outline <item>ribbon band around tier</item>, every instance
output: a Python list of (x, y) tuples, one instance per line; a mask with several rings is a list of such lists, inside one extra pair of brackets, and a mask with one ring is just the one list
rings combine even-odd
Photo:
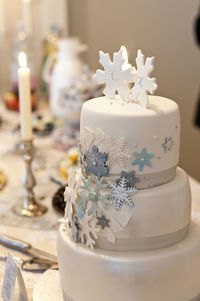
[[(75, 301), (75, 300), (71, 298), (67, 295), (65, 294), (67, 293), (63, 292), (64, 298), (65, 301)], [(200, 299), (200, 294), (197, 295), (197, 296), (187, 301), (199, 301)]]
[[(169, 182), (175, 178), (176, 174), (176, 166), (175, 166), (171, 168), (163, 171), (151, 173), (141, 174), (143, 175), (137, 175), (136, 173), (136, 180), (134, 186), (135, 188), (140, 189), (145, 189), (155, 187), (160, 185), (165, 184)], [(105, 177), (106, 182), (112, 182), (114, 179), (114, 181), (120, 177), (120, 174), (109, 174), (109, 176)]]
[(107, 241), (107, 239), (103, 237), (98, 237), (98, 239), (96, 242), (96, 246), (99, 248), (107, 250), (118, 251), (141, 251), (157, 249), (170, 246), (182, 240), (187, 236), (189, 229), (189, 224), (186, 225), (186, 226), (181, 229), (174, 232), (157, 236), (142, 238), (133, 238), (135, 239), (122, 238), (116, 239), (115, 243), (114, 244)]

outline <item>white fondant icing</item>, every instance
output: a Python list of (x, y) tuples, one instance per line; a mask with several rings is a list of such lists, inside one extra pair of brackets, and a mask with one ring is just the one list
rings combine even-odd
[[(180, 230), (189, 224), (191, 212), (191, 201), (190, 188), (187, 174), (181, 169), (177, 167), (177, 176), (170, 182), (153, 188), (141, 190), (136, 193), (133, 198), (134, 202), (134, 207), (130, 209), (129, 207), (123, 206), (121, 210), (117, 212), (113, 209), (104, 211), (105, 216), (109, 216), (111, 210), (112, 216), (123, 215), (125, 211), (131, 213), (132, 217), (122, 231), (115, 233), (116, 239), (115, 245), (113, 245), (113, 249), (117, 249), (117, 240), (120, 239), (124, 240), (124, 249), (126, 249), (126, 239), (151, 238), (175, 232)], [(104, 232), (100, 230), (98, 237), (104, 237)], [(104, 248), (104, 244), (100, 243), (99, 247)], [(168, 238), (165, 244), (169, 244)]]
[[(149, 104), (147, 109), (143, 108), (136, 103), (125, 103), (119, 98), (112, 102), (108, 101), (105, 97), (95, 98), (84, 103), (82, 108), (81, 117), (81, 123), (80, 128), (81, 132), (80, 141), (81, 145), (85, 146), (85, 135), (81, 134), (87, 131), (91, 131), (90, 142), (98, 144), (92, 137), (92, 133), (96, 133), (98, 130), (98, 138), (100, 131), (113, 138), (113, 142), (123, 138), (126, 140), (126, 150), (131, 153), (132, 157), (126, 160), (126, 164), (125, 168), (128, 170), (135, 170), (138, 175), (143, 174), (167, 170), (177, 165), (179, 158), (180, 126), (180, 121), (179, 110), (177, 104), (171, 100), (160, 96), (149, 96)], [(148, 153), (152, 153), (156, 155), (151, 159), (152, 167), (147, 166), (145, 165), (143, 170), (140, 172), (137, 165), (133, 166), (131, 164), (135, 159), (134, 152), (140, 153), (145, 146)], [(174, 144), (171, 149), (171, 151), (165, 152), (162, 146), (166, 137), (173, 137)], [(116, 164), (109, 169), (110, 173), (121, 173), (122, 167), (118, 164)], [(106, 144), (100, 146), (100, 151), (106, 151)], [(156, 135), (157, 139), (154, 138)]]
[[(133, 209), (124, 205), (117, 212), (112, 205), (108, 208), (103, 206), (102, 201), (95, 195), (93, 190), (87, 189), (90, 196), (86, 205), (86, 210), (90, 209), (95, 200), (95, 210), (90, 218), (88, 225), (99, 229), (98, 234), (87, 229), (86, 233), (91, 236), (92, 244), (84, 236), (84, 244), (92, 246), (96, 243), (97, 247), (92, 251), (79, 243), (75, 244), (71, 238), (71, 231), (61, 224), (58, 240), (58, 256), (63, 292), (66, 300), (81, 301), (100, 301), (104, 300), (127, 301), (186, 301), (198, 298), (200, 291), (200, 227), (192, 223), (189, 234), (187, 237), (190, 222), (191, 202), (191, 196), (188, 178), (185, 172), (179, 168), (176, 169), (179, 157), (180, 129), (180, 119), (178, 105), (171, 100), (157, 96), (150, 96), (148, 108), (144, 109), (135, 103), (125, 103), (118, 97), (112, 102), (104, 97), (93, 99), (84, 103), (81, 115), (81, 132), (80, 139), (81, 159), (84, 160), (84, 153), (91, 150), (95, 144), (98, 151), (108, 153), (107, 167), (109, 168), (109, 176), (104, 180), (114, 182), (122, 170), (127, 171), (135, 171), (135, 176), (140, 178), (139, 191), (132, 198), (134, 205)], [(98, 225), (95, 212), (103, 214), (107, 222), (105, 229)], [(79, 215), (78, 205), (84, 191), (73, 202), (74, 213)], [(109, 188), (104, 187), (101, 191), (101, 199), (111, 200), (105, 198), (110, 192)], [(95, 186), (93, 174), (92, 178), (91, 188)], [(80, 214), (77, 219), (81, 220)]]
[[(117, 211), (112, 205), (105, 210), (100, 201), (96, 202), (98, 207), (106, 218), (110, 219), (110, 229), (115, 238), (112, 243), (108, 243), (110, 232), (100, 229), (98, 234), (97, 243), (98, 247), (105, 249), (118, 250), (122, 250), (149, 249), (161, 247), (175, 243), (186, 236), (187, 232), (187, 226), (190, 222), (191, 208), (191, 195), (188, 177), (182, 169), (177, 168), (177, 173), (175, 178), (168, 183), (148, 189), (140, 190), (134, 194), (133, 199), (134, 207), (130, 208), (124, 204), (121, 209)], [(101, 195), (109, 195), (109, 188), (101, 190)], [(74, 201), (74, 211), (77, 212), (78, 201)], [(91, 208), (90, 202), (88, 208)]]
[(192, 222), (189, 234), (184, 240), (170, 247), (151, 251), (129, 252), (105, 251), (98, 248), (92, 251), (88, 249), (80, 244), (75, 244), (70, 238), (70, 236), (63, 232), (63, 226), (60, 227), (58, 239), (58, 257), (61, 280), (64, 296), (69, 295), (74, 301), (93, 301), (112, 300), (119, 301), (123, 300), (128, 301), (188, 301), (199, 295), (200, 291), (200, 226)]

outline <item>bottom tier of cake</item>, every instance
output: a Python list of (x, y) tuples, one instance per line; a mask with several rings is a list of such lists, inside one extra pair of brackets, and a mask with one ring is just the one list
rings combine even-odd
[(59, 230), (58, 241), (58, 257), (61, 282), (65, 301), (170, 301), (195, 301), (200, 300), (200, 226), (193, 222), (190, 227), (189, 234), (184, 240), (172, 246), (155, 250), (135, 252), (126, 252), (108, 251), (100, 249), (91, 250), (79, 244), (73, 242), (62, 225)]

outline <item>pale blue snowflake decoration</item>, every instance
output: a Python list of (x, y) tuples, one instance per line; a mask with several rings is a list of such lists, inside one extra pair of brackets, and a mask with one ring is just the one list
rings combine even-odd
[(94, 144), (91, 151), (87, 151), (84, 155), (84, 160), (85, 160), (87, 165), (85, 168), (87, 173), (89, 174), (93, 174), (99, 178), (100, 178), (103, 176), (107, 176), (108, 174), (108, 169), (106, 165), (106, 163), (108, 155), (105, 153), (103, 153), (99, 152), (98, 147), (95, 145)]
[(123, 204), (124, 204), (131, 208), (133, 207), (133, 202), (131, 198), (131, 196), (137, 192), (137, 191), (135, 188), (127, 186), (127, 180), (123, 177), (122, 177), (117, 185), (117, 183), (110, 183), (109, 186), (110, 187), (112, 192), (111, 193), (109, 197), (110, 199), (114, 201), (116, 210), (120, 210)]
[(134, 152), (135, 159), (136, 158), (131, 164), (134, 165), (138, 165), (140, 173), (144, 169), (145, 165), (149, 167), (152, 167), (152, 164), (150, 160), (155, 156), (153, 153), (147, 153), (147, 149), (144, 147), (141, 152), (142, 153)]
[(134, 187), (135, 185), (135, 183), (139, 182), (139, 178), (136, 177), (135, 172), (136, 171), (131, 171), (129, 172), (125, 171), (121, 171), (121, 175), (119, 179), (116, 180), (116, 182), (118, 185), (120, 181), (123, 176), (126, 180), (127, 182), (127, 187)]
[(163, 147), (165, 152), (171, 151), (172, 148), (174, 144), (173, 137), (168, 137), (170, 138), (166, 137), (164, 143), (162, 144), (162, 148)]
[(105, 219), (107, 218), (103, 215), (99, 217), (97, 217), (98, 221), (96, 225), (102, 226), (100, 227), (104, 230), (105, 227), (109, 227), (108, 228), (110, 227), (109, 222), (110, 224), (110, 220), (109, 219)]
[(80, 218), (83, 218), (85, 213), (85, 210), (82, 205), (78, 205), (77, 208), (77, 213)]
[(83, 189), (87, 192), (87, 194), (81, 193), (82, 194), (78, 196), (81, 198), (77, 202), (78, 204), (77, 209), (78, 217), (83, 218), (89, 201), (91, 202), (91, 206), (88, 210), (88, 214), (96, 217), (102, 215), (102, 210), (98, 207), (97, 202), (100, 201), (105, 209), (108, 209), (109, 204), (110, 206), (110, 202), (108, 199), (108, 195), (103, 195), (101, 194), (101, 190), (107, 188), (107, 184), (103, 184), (103, 177), (100, 179), (97, 178), (99, 177), (95, 177), (96, 185), (91, 185), (91, 179), (89, 176), (88, 179), (83, 179), (83, 181), (84, 185), (80, 187)]

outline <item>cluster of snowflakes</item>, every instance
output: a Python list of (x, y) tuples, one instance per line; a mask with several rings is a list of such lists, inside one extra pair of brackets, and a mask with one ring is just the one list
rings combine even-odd
[[(136, 175), (135, 171), (128, 172), (122, 169), (126, 166), (127, 160), (131, 159), (132, 155), (126, 148), (126, 139), (121, 137), (118, 141), (114, 141), (113, 138), (105, 134), (102, 130), (98, 129), (95, 133), (85, 128), (81, 134), (80, 155), (82, 169), (72, 170), (68, 180), (68, 186), (66, 187), (64, 196), (66, 204), (64, 219), (62, 221), (71, 228), (72, 237), (75, 242), (80, 241), (88, 247), (93, 249), (100, 230), (105, 231), (109, 242), (115, 243), (115, 233), (122, 230), (128, 223), (131, 217), (131, 213), (125, 210), (122, 215), (113, 215), (113, 207), (115, 212), (119, 212), (124, 207), (132, 208), (134, 205), (133, 195), (137, 192), (135, 185), (139, 180)], [(152, 153), (149, 153), (145, 147), (139, 152), (134, 152), (134, 159), (131, 164), (138, 166), (139, 171), (142, 172), (145, 166), (152, 167), (152, 159), (156, 156)], [(109, 183), (105, 177), (109, 176), (113, 166), (117, 165), (122, 170), (120, 175), (115, 181)], [(174, 142), (172, 137), (166, 137), (162, 145), (164, 152), (171, 151)]]
[[(97, 129), (95, 133), (88, 128), (84, 128), (84, 129), (81, 133), (81, 141), (79, 149), (80, 153), (81, 163), (84, 168), (83, 173), (86, 172), (85, 174), (93, 174), (99, 178), (107, 176), (115, 171), (117, 166), (117, 170), (125, 168), (128, 160), (132, 159), (132, 153), (126, 147), (126, 140), (123, 136), (116, 141), (110, 136), (106, 135), (101, 129)], [(147, 151), (146, 147), (143, 147), (141, 152), (134, 152), (133, 155), (135, 159), (131, 162), (132, 166), (137, 165), (140, 172), (144, 170), (145, 166), (148, 167), (152, 167), (152, 163), (151, 161), (156, 155)], [(174, 142), (173, 137), (170, 136), (165, 138), (162, 146), (165, 153), (170, 152), (173, 146)]]
[[(135, 101), (139, 100), (141, 106), (146, 108), (148, 101), (148, 93), (152, 94), (156, 90), (157, 86), (155, 78), (150, 78), (150, 75), (154, 68), (153, 65), (154, 57), (147, 57), (145, 61), (144, 56), (140, 50), (138, 50), (136, 59), (136, 63), (137, 69), (129, 64), (126, 49), (123, 45), (118, 52), (114, 53), (113, 58), (113, 63), (111, 60), (109, 54), (102, 51), (99, 52), (100, 58), (99, 62), (104, 68), (104, 70), (97, 70), (95, 77), (98, 83), (101, 84), (105, 83), (105, 87), (104, 91), (103, 91), (107, 98), (115, 98), (116, 91), (125, 101)], [(129, 84), (134, 82), (134, 86), (130, 90)]]
[[(111, 216), (114, 214), (109, 211), (113, 205), (118, 212), (124, 204), (132, 209), (133, 205), (132, 195), (136, 194), (136, 189), (131, 186), (134, 182), (134, 173), (122, 172), (120, 178), (114, 183), (104, 184), (104, 177), (99, 178), (95, 177), (92, 184), (90, 175), (86, 178), (82, 175), (81, 170), (77, 169), (72, 171), (69, 177), (68, 184), (65, 190), (64, 196), (66, 205), (64, 218), (60, 221), (71, 228), (72, 237), (75, 242), (81, 241), (81, 243), (93, 249), (96, 241), (99, 230), (101, 229), (107, 232), (107, 237), (109, 242), (114, 243), (115, 241), (115, 237), (113, 229), (121, 231), (128, 222), (130, 218), (130, 214), (126, 214), (121, 222), (119, 218)], [(110, 188), (110, 193), (106, 193), (106, 188)], [(108, 211), (108, 216), (104, 214)]]

